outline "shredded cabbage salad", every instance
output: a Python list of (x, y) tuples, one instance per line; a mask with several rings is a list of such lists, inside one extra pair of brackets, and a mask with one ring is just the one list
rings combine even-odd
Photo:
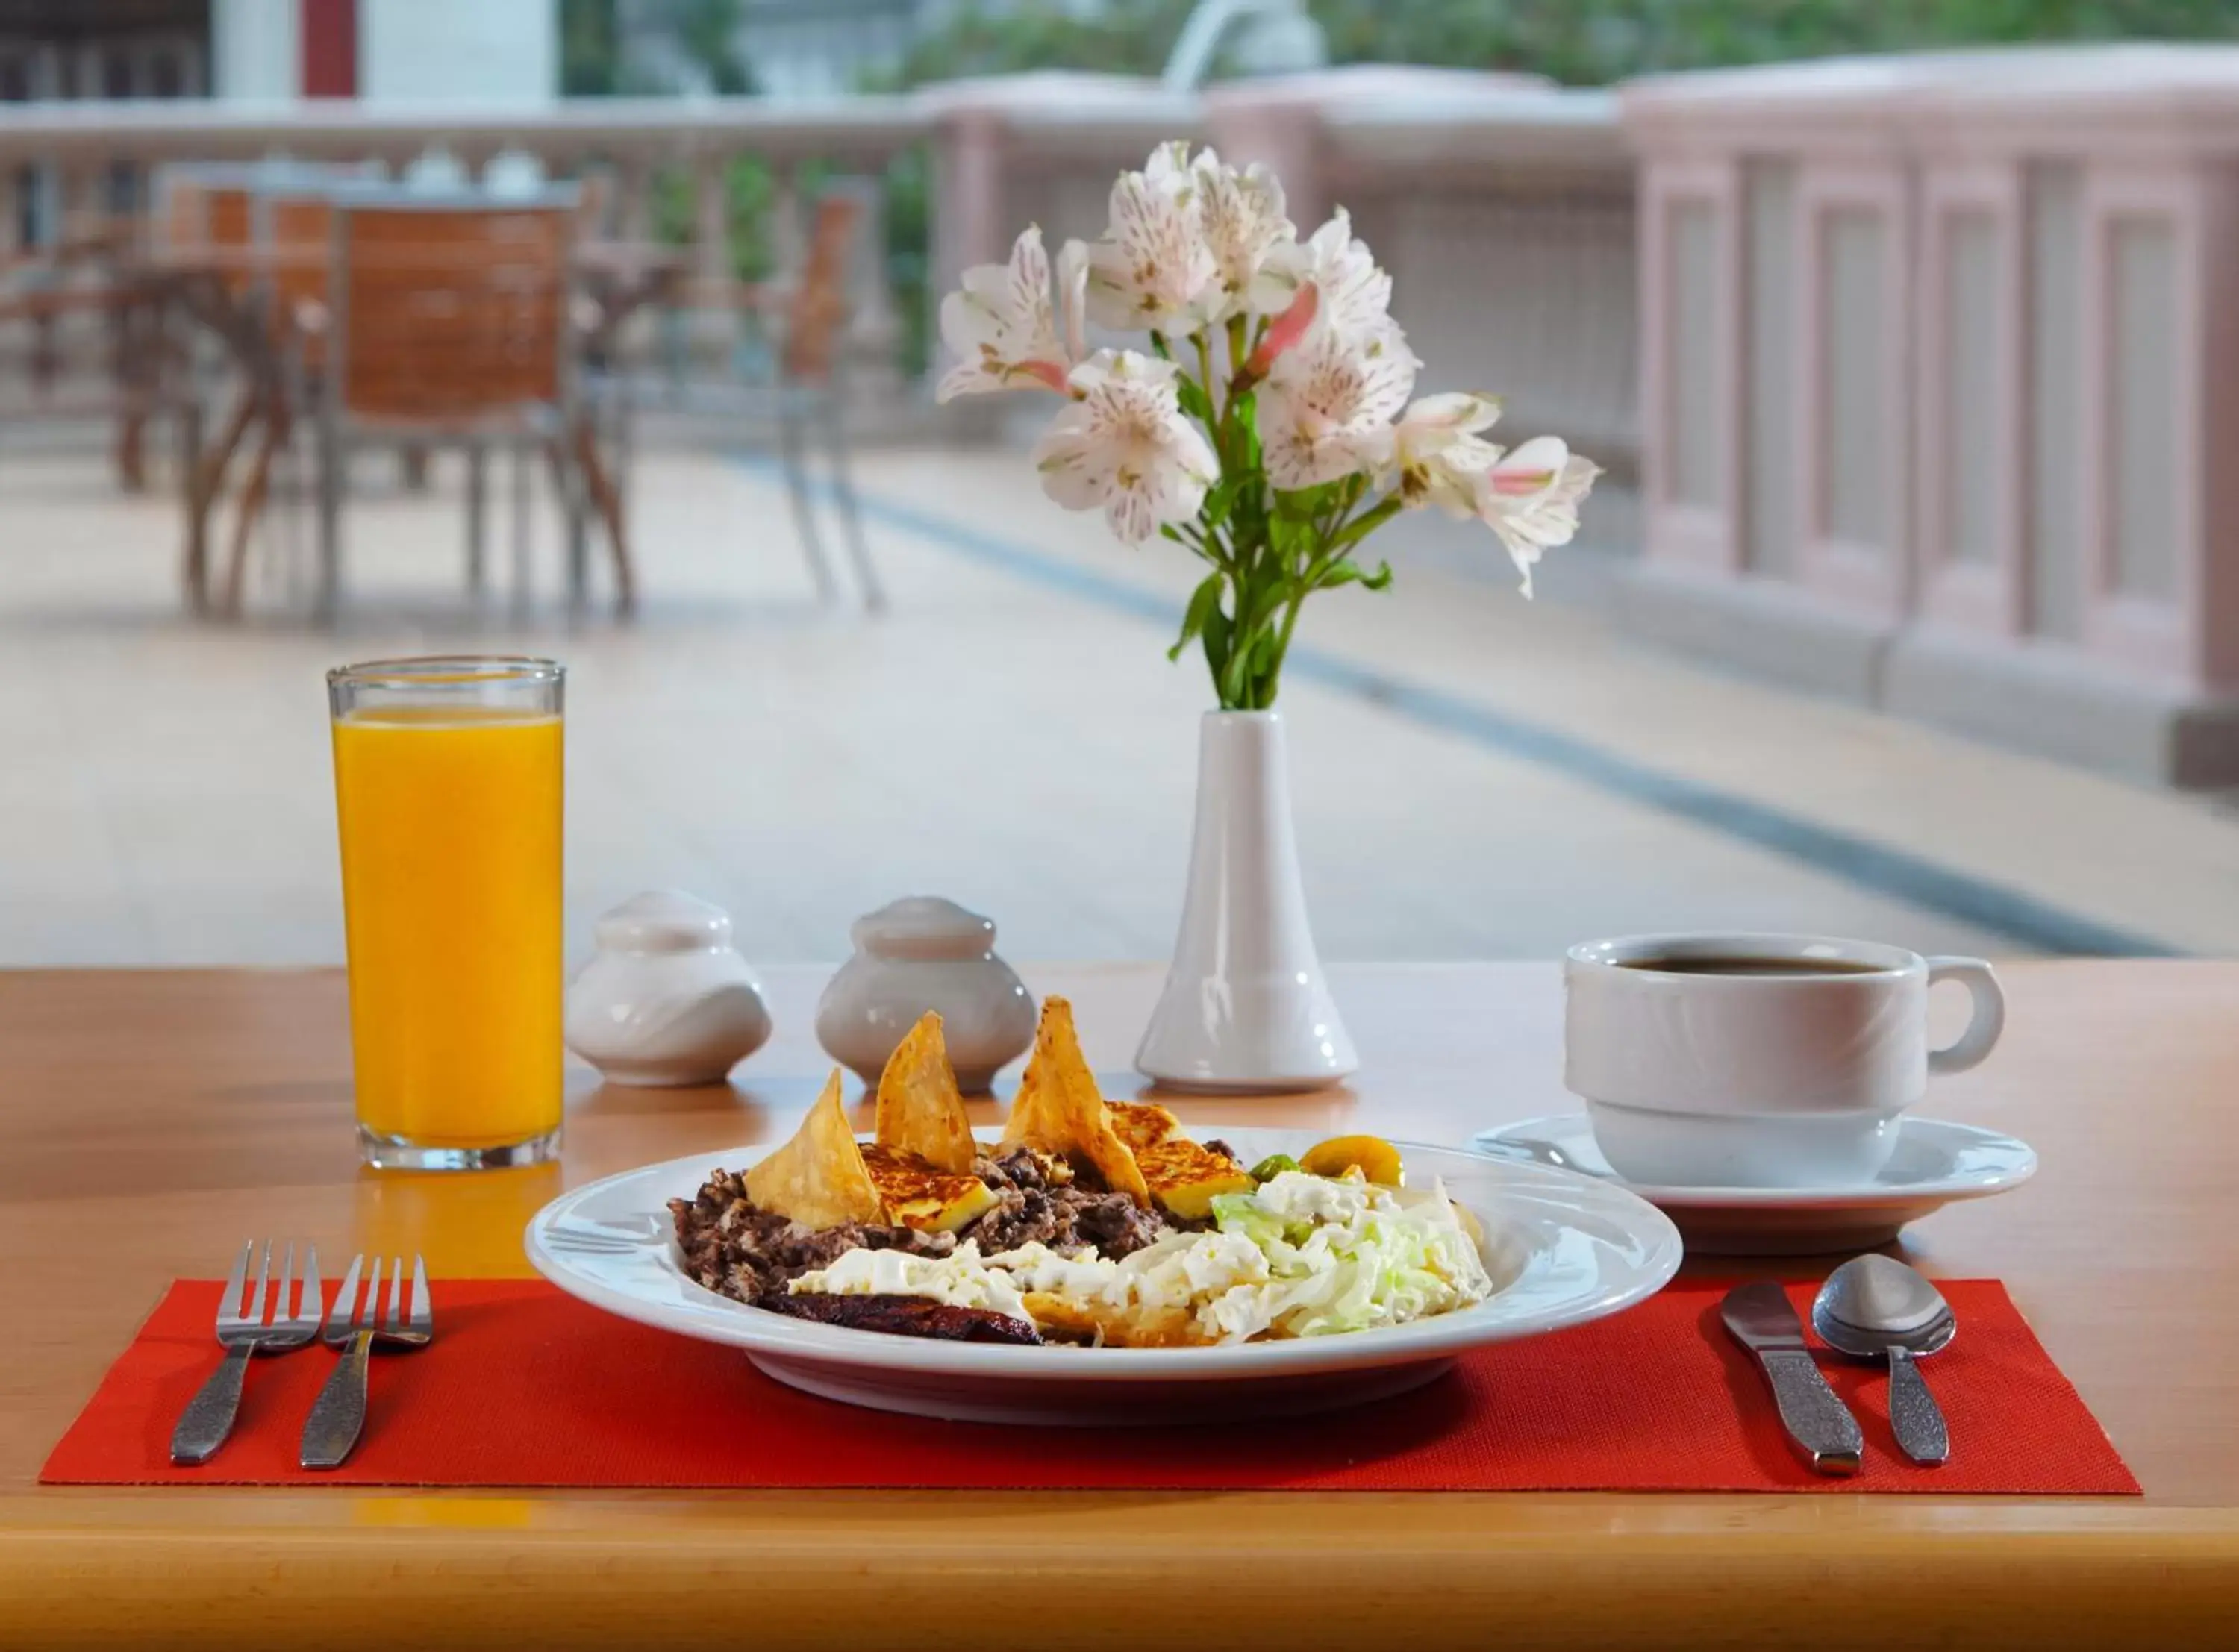
[(1152, 1320), (1181, 1309), (1193, 1312), (1197, 1331), (1208, 1342), (1235, 1343), (1262, 1335), (1308, 1337), (1393, 1325), (1468, 1306), (1492, 1295), (1492, 1285), (1477, 1247), (1441, 1187), (1404, 1191), (1372, 1184), (1354, 1172), (1341, 1179), (1285, 1171), (1250, 1191), (1216, 1196), (1212, 1231), (1172, 1234), (1116, 1262), (1085, 1251), (1066, 1256), (1038, 1243), (984, 1257), (969, 1241), (947, 1257), (858, 1249), (792, 1282), (792, 1291), (920, 1295), (960, 1306), (988, 1308), (1028, 1318), (1023, 1297), (1040, 1292)]

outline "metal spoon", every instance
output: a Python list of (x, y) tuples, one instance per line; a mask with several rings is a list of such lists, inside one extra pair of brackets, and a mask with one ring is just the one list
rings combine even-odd
[(1956, 1333), (1956, 1318), (1945, 1300), (1930, 1281), (1902, 1262), (1878, 1253), (1866, 1253), (1843, 1264), (1830, 1275), (1815, 1297), (1812, 1313), (1813, 1330), (1830, 1346), (1853, 1357), (1888, 1360), (1890, 1415), (1898, 1446), (1913, 1463), (1932, 1466), (1944, 1463), (1950, 1450), (1945, 1419), (1915, 1363), (1916, 1357), (1933, 1354), (1947, 1345)]

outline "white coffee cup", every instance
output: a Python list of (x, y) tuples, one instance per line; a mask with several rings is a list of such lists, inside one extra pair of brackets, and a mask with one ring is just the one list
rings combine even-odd
[[(1598, 1145), (1618, 1174), (1639, 1185), (1829, 1188), (1871, 1182), (1895, 1149), (1898, 1117), (1923, 1097), (1929, 1074), (1964, 1071), (1986, 1058), (2003, 1031), (2004, 998), (1990, 965), (1981, 959), (1923, 956), (1890, 945), (1820, 937), (1737, 933), (1641, 936), (1582, 944), (1566, 957), (1566, 1086), (1585, 1100)], [(1927, 1047), (1928, 989), (1946, 979), (1963, 983), (1973, 998), (1973, 1017), (1959, 1040), (1943, 1051)]]

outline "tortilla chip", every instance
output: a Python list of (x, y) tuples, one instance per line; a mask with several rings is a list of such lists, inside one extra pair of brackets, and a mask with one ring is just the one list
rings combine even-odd
[(868, 1171), (844, 1109), (840, 1071), (835, 1067), (818, 1099), (794, 1138), (746, 1172), (747, 1196), (758, 1208), (786, 1217), (812, 1229), (826, 1229), (851, 1222), (878, 1223), (884, 1219), (884, 1204)]
[(878, 1145), (917, 1157), (937, 1170), (954, 1174), (970, 1173), (977, 1151), (961, 1093), (946, 1054), (942, 1019), (937, 1012), (927, 1011), (895, 1049), (883, 1070), (877, 1089), (874, 1134)]
[(1149, 1191), (1132, 1150), (1117, 1132), (1079, 1045), (1069, 1001), (1053, 995), (1044, 1000), (1033, 1051), (1013, 1105), (1002, 1146), (1026, 1144), (1093, 1169), (1112, 1191), (1127, 1193), (1143, 1209), (1151, 1206)]

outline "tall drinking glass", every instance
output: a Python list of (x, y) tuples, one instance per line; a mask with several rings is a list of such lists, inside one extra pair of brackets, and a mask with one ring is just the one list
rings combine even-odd
[(556, 1155), (562, 1089), (562, 667), (547, 660), (502, 657), (397, 659), (347, 667), (328, 673), (346, 919), (357, 1122), (363, 1159), (380, 1168), (473, 1169), (539, 1163)]

